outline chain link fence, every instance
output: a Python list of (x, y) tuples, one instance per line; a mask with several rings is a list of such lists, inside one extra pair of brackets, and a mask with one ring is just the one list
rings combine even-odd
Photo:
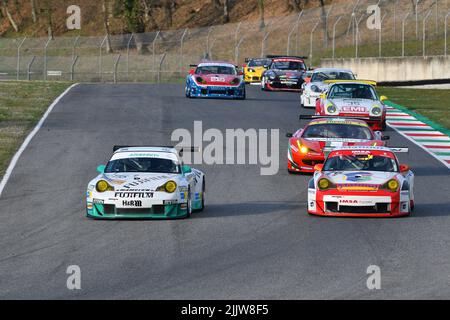
[[(52, 39), (40, 38), (0, 39), (0, 79), (35, 80), (65, 80), (83, 82), (175, 82), (184, 79), (190, 64), (196, 64), (202, 59), (225, 60), (241, 65), (246, 57), (260, 57), (270, 54), (300, 55), (309, 57), (309, 64), (317, 66), (322, 58), (448, 55), (447, 37), (450, 12), (448, 0), (438, 0), (355, 0), (340, 4), (306, 10), (297, 14), (264, 20), (264, 26), (258, 21), (213, 26), (204, 28), (162, 31), (139, 34), (127, 34), (98, 37), (56, 37)], [(371, 5), (378, 5), (380, 9), (380, 28), (369, 29), (367, 21), (375, 18), (367, 8)]]

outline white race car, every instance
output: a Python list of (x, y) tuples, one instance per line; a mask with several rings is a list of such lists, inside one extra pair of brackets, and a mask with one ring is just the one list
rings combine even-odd
[(323, 81), (330, 80), (354, 80), (355, 76), (351, 70), (344, 69), (330, 68), (319, 68), (314, 70), (312, 74), (311, 79), (308, 83), (305, 82), (302, 86), (302, 90), (300, 100), (301, 107), (310, 108), (316, 108), (316, 100), (319, 98), (321, 93), (326, 92), (330, 84)]
[(177, 150), (172, 147), (115, 147), (114, 152), (108, 163), (97, 168), (100, 174), (88, 184), (86, 204), (87, 217), (97, 219), (165, 219), (190, 217), (192, 211), (196, 210), (200, 211), (204, 209), (205, 203), (205, 175), (200, 171), (184, 165)]

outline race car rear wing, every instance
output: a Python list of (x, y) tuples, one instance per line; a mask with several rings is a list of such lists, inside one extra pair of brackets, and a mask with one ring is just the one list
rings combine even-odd
[(270, 59), (281, 58), (291, 58), (302, 59), (304, 60), (309, 58), (306, 56), (298, 56), (282, 55), (266, 55), (266, 57)]
[(350, 116), (340, 117), (336, 115), (299, 115), (299, 120), (309, 120), (325, 118), (326, 119), (335, 118), (339, 118), (352, 120), (353, 119), (357, 120), (372, 121), (376, 121), (380, 119), (379, 117), (369, 117), (371, 116), (366, 117), (356, 116)]
[(377, 82), (372, 80), (362, 80), (358, 79), (354, 80), (349, 80), (329, 79), (331, 80), (326, 80), (323, 82), (327, 84), (340, 83), (359, 83), (368, 84), (373, 86), (377, 86)]
[(396, 153), (409, 153), (409, 148), (407, 147), (394, 147), (366, 146), (362, 146), (342, 147), (335, 147), (327, 146), (323, 148), (323, 152), (325, 153), (329, 153), (334, 150), (336, 149), (343, 150), (353, 150), (351, 149), (360, 150), (385, 150), (390, 151)]

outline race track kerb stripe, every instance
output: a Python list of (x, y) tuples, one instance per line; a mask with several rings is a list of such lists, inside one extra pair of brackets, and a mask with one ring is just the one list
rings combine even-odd
[(72, 85), (68, 88), (58, 97), (54, 100), (35, 127), (26, 138), (22, 144), (19, 149), (13, 157), (0, 183), (0, 197), (18, 161), (20, 157), (39, 130), (53, 109), (66, 94), (73, 88), (79, 84), (77, 83)]

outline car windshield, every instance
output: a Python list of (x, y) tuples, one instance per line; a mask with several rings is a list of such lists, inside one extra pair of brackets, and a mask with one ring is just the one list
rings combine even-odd
[(266, 59), (253, 59), (255, 60), (250, 60), (248, 63), (248, 67), (259, 67), (266, 66), (270, 64), (270, 60)]
[(392, 158), (388, 157), (369, 154), (365, 154), (361, 155), (345, 155), (335, 156), (327, 159), (324, 165), (323, 171), (369, 171), (392, 172), (398, 172), (398, 166), (396, 160)]
[(354, 75), (350, 72), (340, 71), (324, 71), (320, 72), (316, 72), (312, 74), (311, 82), (322, 82), (326, 80), (353, 80), (355, 79)]
[(373, 138), (371, 130), (367, 127), (361, 125), (341, 124), (337, 124), (328, 123), (324, 124), (316, 124), (308, 126), (303, 133), (302, 138), (330, 138), (351, 139), (372, 140)]
[(330, 99), (348, 98), (351, 99), (363, 99), (378, 100), (378, 96), (372, 86), (365, 84), (348, 83), (344, 84), (336, 84), (331, 87), (328, 97)]
[(152, 158), (147, 157), (143, 158), (130, 158), (114, 160), (110, 161), (106, 166), (105, 173), (125, 173), (129, 172), (152, 173), (171, 173), (176, 174), (180, 173), (180, 169), (178, 165), (173, 161), (169, 159), (157, 158)]
[(274, 61), (271, 67), (272, 69), (287, 70), (298, 71), (302, 70), (306, 70), (306, 67), (304, 63), (299, 61)]
[(220, 74), (233, 75), (237, 75), (236, 70), (234, 67), (226, 66), (201, 66), (197, 68), (195, 73), (198, 74)]

